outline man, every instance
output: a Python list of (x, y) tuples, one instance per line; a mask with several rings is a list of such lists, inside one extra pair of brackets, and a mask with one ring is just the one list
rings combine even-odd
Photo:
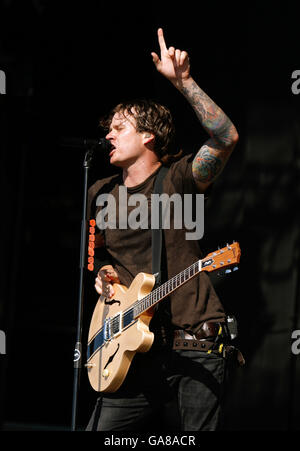
[[(206, 352), (208, 344), (218, 343), (218, 331), (226, 316), (222, 305), (215, 292), (207, 275), (202, 271), (200, 275), (170, 295), (167, 301), (160, 304), (150, 324), (150, 328), (155, 334), (154, 344), (147, 353), (137, 353), (122, 386), (113, 394), (104, 394), (99, 399), (86, 430), (127, 431), (172, 430), (215, 430), (219, 427), (220, 409), (225, 363), (223, 357), (215, 352)], [(169, 194), (204, 193), (221, 172), (238, 140), (238, 134), (233, 124), (220, 108), (204, 93), (191, 76), (188, 53), (172, 47), (167, 49), (162, 29), (158, 29), (160, 56), (153, 52), (152, 57), (157, 70), (169, 80), (182, 93), (193, 108), (202, 126), (209, 133), (209, 138), (195, 155), (175, 156), (169, 151), (174, 131), (170, 113), (164, 106), (151, 101), (129, 102), (116, 106), (106, 122), (110, 130), (106, 137), (111, 143), (110, 163), (122, 169), (122, 174), (98, 181), (89, 190), (89, 208), (97, 218), (101, 209), (97, 203), (97, 196), (105, 191), (116, 198), (116, 212), (120, 211), (118, 201), (119, 187), (126, 187), (128, 196), (143, 194), (149, 200), (153, 191), (155, 179), (162, 165), (169, 167), (163, 182), (163, 192)], [(151, 249), (151, 230), (145, 226), (135, 230), (129, 227), (107, 228), (101, 232), (103, 247), (98, 250), (101, 263), (95, 282), (96, 292), (110, 298), (114, 295), (113, 282), (128, 286), (139, 272), (151, 273), (152, 258)], [(186, 239), (186, 230), (174, 228), (174, 210), (170, 229), (163, 232), (162, 281), (168, 280), (200, 258), (199, 241)], [(199, 350), (199, 343), (205, 350)], [(128, 208), (129, 217), (132, 209)], [(188, 342), (188, 349), (183, 348)]]

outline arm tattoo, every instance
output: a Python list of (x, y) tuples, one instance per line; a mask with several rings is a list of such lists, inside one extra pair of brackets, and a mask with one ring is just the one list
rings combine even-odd
[(193, 161), (192, 166), (192, 170), (195, 181), (205, 183), (209, 183), (216, 179), (223, 169), (231, 153), (227, 150), (219, 151), (215, 143), (210, 138), (200, 149), (196, 155)]
[(210, 183), (220, 174), (226, 163), (238, 139), (238, 135), (235, 126), (220, 108), (213, 102), (199, 86), (193, 80), (190, 84), (181, 87), (181, 91), (193, 108), (201, 124), (210, 136), (206, 143), (202, 146), (194, 158), (192, 166), (193, 176), (196, 182), (200, 182), (205, 184)]
[(222, 162), (218, 156), (212, 154), (209, 149), (207, 145), (204, 145), (197, 154), (193, 161), (192, 168), (193, 173), (195, 180), (206, 183), (214, 179), (219, 173), (222, 166)]
[(193, 81), (189, 87), (183, 87), (180, 89), (193, 108), (200, 122), (204, 128), (214, 140), (217, 145), (222, 149), (228, 148), (232, 151), (232, 145), (235, 141), (237, 134), (237, 132), (233, 124), (223, 111), (215, 104), (197, 84)]

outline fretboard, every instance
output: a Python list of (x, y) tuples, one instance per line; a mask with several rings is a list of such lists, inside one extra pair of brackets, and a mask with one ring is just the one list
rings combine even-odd
[(136, 318), (144, 312), (168, 296), (178, 288), (186, 283), (201, 272), (202, 268), (202, 260), (199, 260), (190, 266), (151, 292), (145, 297), (135, 302), (132, 306), (133, 313), (133, 317)]

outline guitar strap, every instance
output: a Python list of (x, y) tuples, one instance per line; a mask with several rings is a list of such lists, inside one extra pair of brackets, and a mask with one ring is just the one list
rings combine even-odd
[[(161, 267), (162, 245), (162, 206), (159, 201), (159, 229), (152, 229), (152, 274), (156, 274), (156, 282), (155, 286), (161, 285)], [(156, 177), (154, 185), (154, 189), (153, 194), (161, 194), (163, 190), (163, 180), (168, 170), (168, 167), (161, 166), (161, 167)]]

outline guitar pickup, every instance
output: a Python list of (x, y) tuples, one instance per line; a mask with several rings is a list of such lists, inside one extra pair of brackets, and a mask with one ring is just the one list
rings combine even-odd
[(113, 337), (117, 336), (118, 335), (122, 332), (122, 312), (120, 312), (111, 319), (112, 323), (111, 326), (111, 330)]
[(104, 341), (109, 341), (111, 338), (111, 323), (110, 325), (111, 318), (109, 318), (104, 321), (103, 331), (103, 335)]
[(114, 316), (105, 320), (104, 327), (104, 339), (105, 341), (109, 341), (120, 334), (122, 331), (122, 311)]

